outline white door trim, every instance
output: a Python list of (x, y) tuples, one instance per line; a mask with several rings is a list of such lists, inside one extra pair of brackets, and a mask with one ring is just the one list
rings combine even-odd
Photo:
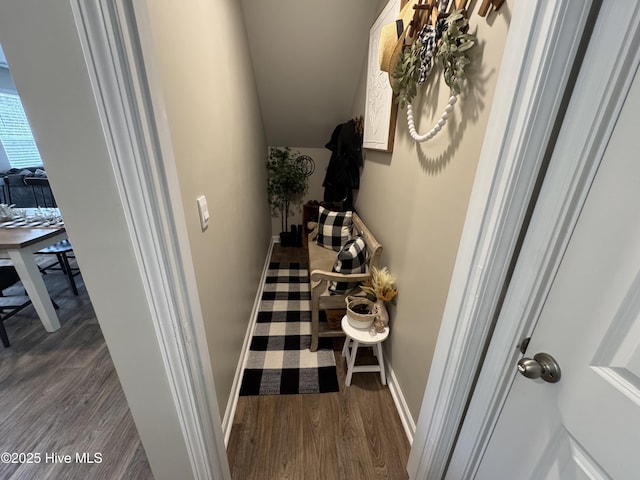
[(136, 256), (153, 316), (159, 344), (182, 428), (193, 471), (193, 479), (230, 479), (230, 475), (215, 389), (192, 261), (174, 157), (165, 112), (161, 88), (157, 81), (146, 0), (73, 0), (72, 6), (108, 146)]
[(601, 8), (592, 38), (597, 40), (591, 43), (584, 59), (584, 66), (598, 65), (578, 78), (551, 160), (539, 198), (501, 311), (473, 397), (464, 421), (458, 442), (452, 456), (446, 479), (465, 479), (474, 477), (516, 374), (515, 364), (521, 355), (516, 346), (524, 339), (531, 336), (597, 170), (640, 62), (640, 5), (636, 2), (608, 2)]
[(529, 204), (558, 112), (592, 2), (574, 2), (559, 0), (555, 2), (539, 2), (534, 9), (524, 2), (513, 3), (513, 14), (487, 128), (440, 329), (407, 468), (411, 479), (439, 479), (443, 478), (490, 330)]

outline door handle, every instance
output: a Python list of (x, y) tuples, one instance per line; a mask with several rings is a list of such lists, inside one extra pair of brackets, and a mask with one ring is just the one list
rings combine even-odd
[(545, 381), (551, 383), (555, 383), (559, 381), (561, 377), (561, 370), (557, 362), (551, 355), (544, 353), (538, 353), (532, 358), (523, 358), (518, 361), (517, 367), (519, 373), (528, 378), (534, 379), (541, 378)]

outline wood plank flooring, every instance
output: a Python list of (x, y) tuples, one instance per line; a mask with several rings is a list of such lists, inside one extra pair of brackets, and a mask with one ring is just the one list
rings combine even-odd
[[(334, 339), (334, 346), (340, 389), (337, 393), (240, 397), (235, 415), (227, 452), (233, 479), (238, 480), (336, 480), (407, 479), (406, 466), (410, 447), (388, 388), (382, 385), (378, 373), (354, 373), (351, 387), (345, 387), (346, 366), (341, 351), (343, 339)], [(285, 248), (275, 245), (271, 261), (288, 262), (306, 261), (306, 249), (292, 247)], [(358, 360), (362, 356), (359, 349)], [(366, 355), (361, 358), (367, 362)]]
[[(0, 347), (0, 452), (25, 452), (40, 453), (40, 463), (0, 463), (0, 478), (4, 480), (41, 479), (119, 479), (144, 480), (153, 478), (145, 453), (81, 277), (75, 276), (81, 295), (74, 297), (63, 274), (51, 272), (44, 276), (51, 296), (61, 306), (57, 312), (61, 323), (61, 330), (53, 333), (46, 333), (31, 306), (5, 322), (11, 344), (9, 348)], [(46, 453), (73, 456), (70, 464), (46, 462)], [(101, 454), (101, 463), (75, 463), (75, 453), (88, 453), (89, 458), (96, 460), (95, 454)], [(13, 287), (15, 293), (23, 292), (21, 288)]]

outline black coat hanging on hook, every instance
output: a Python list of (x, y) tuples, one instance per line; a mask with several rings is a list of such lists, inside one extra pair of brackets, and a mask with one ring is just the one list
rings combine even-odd
[(352, 189), (359, 188), (360, 169), (363, 163), (362, 154), (362, 133), (357, 127), (356, 121), (352, 120), (339, 125), (334, 129), (329, 142), (325, 145), (332, 153), (323, 184), (324, 189), (324, 202), (338, 203), (342, 202), (343, 209), (353, 209), (353, 196)]

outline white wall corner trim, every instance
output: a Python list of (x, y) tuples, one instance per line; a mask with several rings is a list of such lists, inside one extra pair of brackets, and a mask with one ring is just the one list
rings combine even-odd
[(437, 343), (407, 468), (411, 479), (442, 479), (452, 450), (501, 292), (536, 181), (563, 97), (583, 28), (592, 2), (569, 5), (569, 0), (561, 0), (553, 3), (540, 3), (535, 10), (515, 2), (498, 81), (489, 119)]
[(625, 98), (640, 64), (640, 51), (636, 48), (640, 41), (640, 4), (627, 5), (618, 2), (600, 10), (590, 38), (597, 40), (590, 43), (582, 63), (588, 69), (577, 78), (576, 86), (559, 134), (541, 192), (502, 308), (472, 400), (467, 411), (458, 442), (453, 453), (446, 478), (455, 479), (474, 478), (492, 432), (516, 375), (515, 365), (520, 354), (514, 347), (520, 340), (531, 336), (556, 274), (616, 123)]
[(387, 370), (388, 387), (400, 418), (404, 430), (410, 445), (414, 444), (413, 443), (416, 430), (416, 425), (413, 419), (402, 391), (392, 366), (385, 359), (385, 367)]
[(262, 272), (259, 285), (254, 302), (250, 319), (246, 332), (240, 357), (236, 371), (228, 403), (225, 412), (222, 423), (225, 441), (225, 445), (228, 446), (230, 436), (234, 417), (237, 406), (242, 379), (243, 374), (246, 367), (252, 337), (255, 329), (266, 278), (267, 276), (272, 252), (276, 237), (272, 237), (268, 250)]
[(109, 1), (73, 0), (72, 5), (80, 38), (87, 63), (129, 228), (143, 280), (169, 382), (180, 419), (194, 479), (230, 479), (230, 475), (208, 351), (196, 285), (169, 131), (164, 117), (165, 109), (152, 55), (153, 49), (145, 0), (126, 1), (122, 0)]

